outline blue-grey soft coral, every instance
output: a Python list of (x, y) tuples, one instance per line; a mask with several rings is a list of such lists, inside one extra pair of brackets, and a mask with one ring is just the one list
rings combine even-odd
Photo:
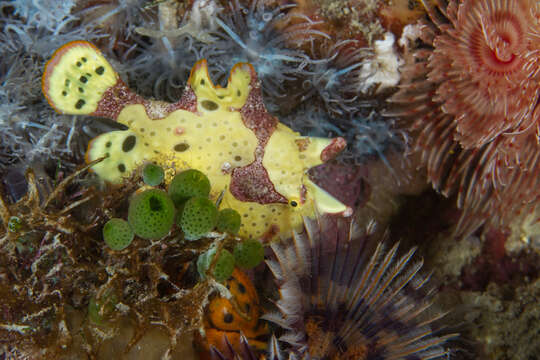
[[(94, 2), (86, 0), (81, 0), (74, 12), (79, 16), (83, 24), (97, 27), (107, 34), (105, 43), (101, 45), (103, 51), (109, 56), (113, 56), (116, 50), (120, 48), (128, 48), (132, 46), (130, 42), (137, 39), (135, 29), (152, 21), (149, 11), (146, 7), (150, 2), (146, 0), (114, 0), (103, 2)], [(90, 40), (86, 36), (85, 40)]]
[(73, 19), (70, 14), (72, 9), (75, 5), (75, 2), (70, 0), (55, 1), (33, 0), (16, 0), (18, 1), (2, 2), (2, 5), (6, 6), (10, 6), (14, 8), (13, 14), (20, 18), (24, 19), (26, 24), (47, 29), (53, 32), (56, 30), (59, 21), (69, 21)]
[(385, 152), (393, 150), (402, 151), (407, 145), (407, 138), (404, 132), (396, 129), (392, 119), (384, 118), (373, 109), (366, 109), (343, 115), (329, 115), (323, 107), (312, 102), (301, 106), (293, 113), (282, 120), (287, 124), (304, 135), (323, 137), (343, 137), (347, 142), (347, 149), (337, 158), (349, 163), (361, 163), (370, 157), (378, 157), (393, 171), (386, 159)]
[(216, 30), (215, 20), (222, 9), (218, 4), (211, 0), (196, 0), (180, 22), (177, 16), (179, 4), (173, 2), (161, 3), (151, 9), (156, 10), (161, 21), (157, 23), (139, 16), (139, 21), (130, 35), (133, 41), (130, 47), (121, 57), (117, 67), (120, 73), (126, 75), (130, 86), (143, 96), (173, 102), (179, 100), (189, 76), (191, 68), (198, 60), (202, 59), (202, 48), (211, 47), (216, 38), (209, 33)]
[(252, 0), (248, 6), (241, 5), (238, 0), (230, 1), (228, 11), (224, 11), (216, 21), (219, 27), (215, 34), (217, 40), (208, 47), (204, 48), (202, 55), (209, 60), (210, 69), (218, 78), (220, 84), (224, 82), (229, 71), (233, 65), (239, 62), (248, 62), (252, 64), (262, 82), (263, 93), (267, 105), (271, 110), (276, 108), (275, 104), (280, 98), (284, 98), (287, 93), (286, 85), (291, 85), (291, 81), (297, 80), (308, 74), (306, 66), (313, 61), (300, 47), (303, 43), (328, 36), (314, 28), (315, 22), (304, 16), (289, 12), (295, 4), (287, 4), (272, 8), (266, 7), (261, 0)]
[(322, 53), (321, 58), (310, 63), (307, 68), (308, 72), (302, 84), (304, 91), (301, 98), (302, 101), (312, 100), (322, 102), (327, 113), (343, 116), (357, 112), (359, 108), (373, 105), (368, 101), (361, 101), (360, 92), (361, 85), (365, 80), (361, 70), (366, 62), (373, 55), (370, 49), (359, 47), (356, 40), (343, 40), (331, 45), (327, 42), (320, 46), (317, 52)]
[(200, 44), (187, 33), (180, 36), (156, 38), (148, 42), (139, 41), (136, 47), (125, 58), (118, 67), (119, 71), (127, 75), (130, 87), (134, 89), (140, 94), (146, 97), (152, 97), (159, 100), (174, 102), (179, 100), (186, 84), (193, 64), (200, 59)]

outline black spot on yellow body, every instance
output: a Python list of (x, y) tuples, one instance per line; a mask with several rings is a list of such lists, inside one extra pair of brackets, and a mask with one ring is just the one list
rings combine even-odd
[(136, 142), (136, 137), (133, 135), (129, 135), (131, 136), (126, 137), (122, 145), (122, 149), (124, 152), (128, 152), (132, 150), (135, 146)]
[(80, 99), (76, 102), (75, 107), (77, 109), (81, 109), (85, 104), (85, 100), (81, 99)]
[(213, 101), (209, 100), (204, 100), (201, 102), (201, 106), (207, 110), (209, 111), (213, 111), (219, 108), (219, 105)]
[(82, 75), (79, 79), (81, 83), (86, 83), (88, 81), (87, 77), (83, 76)]
[(96, 68), (95, 72), (99, 75), (103, 75), (103, 74), (105, 70), (103, 66), (98, 66), (100, 67)]
[(81, 67), (82, 65), (82, 63), (78, 61), (76, 64), (77, 67)]
[(124, 164), (119, 164), (117, 167), (119, 171), (123, 173), (124, 172), (126, 171), (126, 168)]
[(84, 93), (84, 92), (83, 88), (79, 87), (78, 90), (80, 93)]
[(67, 92), (66, 91), (62, 91), (62, 95), (65, 96), (67, 96)]
[(84, 62), (87, 62), (87, 59), (84, 57), (83, 57), (80, 59)]
[(189, 149), (189, 144), (185, 143), (180, 143), (174, 146), (174, 150), (178, 152), (183, 152)]
[(112, 143), (113, 142), (109, 141), (104, 145), (108, 148), (111, 147)]

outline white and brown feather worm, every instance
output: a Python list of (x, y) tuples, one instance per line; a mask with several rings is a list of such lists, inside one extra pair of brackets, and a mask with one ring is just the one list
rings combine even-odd
[(263, 317), (285, 329), (278, 341), (270, 340), (270, 359), (356, 359), (360, 360), (415, 359), (447, 359), (452, 351), (447, 341), (458, 334), (445, 334), (439, 323), (444, 314), (430, 312), (434, 293), (428, 284), (429, 276), (420, 275), (423, 260), (412, 261), (416, 247), (398, 257), (398, 243), (386, 250), (385, 240), (372, 247), (374, 223), (365, 228), (359, 228), (354, 222), (319, 215), (316, 219), (304, 219), (304, 229), (285, 242), (270, 244), (275, 257), (266, 261), (279, 287), (280, 298), (276, 303), (279, 311), (267, 314)]

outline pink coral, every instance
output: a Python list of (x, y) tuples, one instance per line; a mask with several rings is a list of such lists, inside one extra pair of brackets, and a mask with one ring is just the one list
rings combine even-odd
[(540, 198), (540, 179), (539, 142), (540, 112), (537, 108), (540, 94), (540, 6), (533, 0), (455, 0), (447, 2), (436, 0), (434, 5), (426, 5), (430, 21), (420, 22), (422, 45), (408, 51), (400, 89), (389, 101), (393, 104), (387, 115), (401, 116), (412, 130), (418, 133), (414, 149), (421, 153), (423, 161), (427, 166), (428, 176), (434, 187), (446, 195), (457, 193), (459, 207), (464, 209), (460, 231), (472, 231), (485, 221), (489, 213), (493, 220), (498, 221), (523, 209), (531, 209)]

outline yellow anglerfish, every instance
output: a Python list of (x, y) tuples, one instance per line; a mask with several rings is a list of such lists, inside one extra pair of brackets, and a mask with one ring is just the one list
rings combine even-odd
[(93, 170), (106, 181), (120, 183), (144, 162), (154, 162), (174, 171), (195, 168), (205, 173), (211, 182), (211, 198), (216, 199), (225, 191), (219, 207), (236, 209), (242, 216), (241, 236), (256, 238), (290, 234), (290, 230), (302, 224), (302, 216), (313, 216), (315, 212), (348, 215), (353, 211), (312, 182), (307, 175), (308, 169), (335, 157), (346, 145), (344, 138), (332, 139), (305, 137), (279, 122), (276, 117), (269, 114), (263, 104), (259, 81), (252, 66), (246, 63), (239, 63), (232, 68), (227, 87), (214, 86), (208, 74), (206, 60), (201, 60), (194, 65), (183, 95), (177, 103), (170, 103), (145, 99), (131, 91), (97, 48), (86, 41), (75, 41), (67, 44), (57, 50), (46, 66), (42, 81), (43, 92), (50, 105), (59, 113), (104, 117), (112, 119), (127, 126), (127, 130), (113, 131), (101, 135), (90, 141), (86, 157), (88, 162), (106, 156), (105, 160), (93, 166)]

